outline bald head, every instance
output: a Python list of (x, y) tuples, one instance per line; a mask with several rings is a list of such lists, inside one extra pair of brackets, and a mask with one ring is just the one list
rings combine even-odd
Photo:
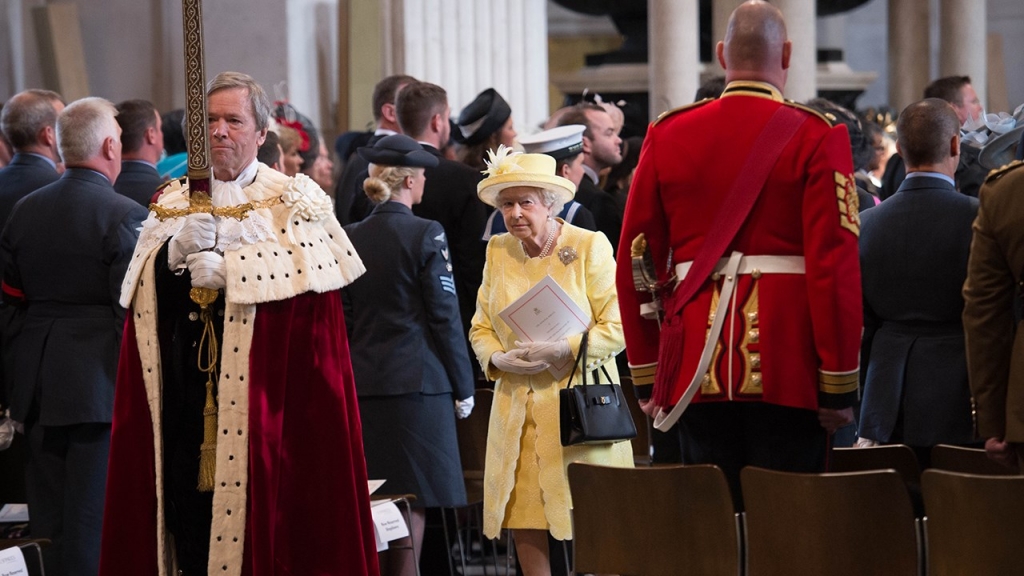
[(955, 110), (949, 102), (936, 98), (929, 98), (911, 104), (900, 113), (897, 125), (897, 147), (906, 164), (908, 171), (946, 171), (935, 169), (941, 165), (950, 164), (950, 176), (955, 170), (959, 154), (959, 130), (960, 124)]
[(742, 80), (756, 80), (769, 82), (780, 89), (784, 86), (791, 46), (787, 38), (786, 26), (782, 14), (777, 7), (761, 0), (751, 0), (739, 6), (732, 14), (729, 20), (724, 41), (718, 44), (717, 49), (720, 62), (725, 69), (727, 81)]

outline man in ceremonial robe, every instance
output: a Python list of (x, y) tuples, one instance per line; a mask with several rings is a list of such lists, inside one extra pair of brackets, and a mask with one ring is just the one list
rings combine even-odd
[[(144, 226), (122, 288), (121, 303), (129, 308), (118, 372), (101, 559), (101, 575), (279, 574), (377, 574), (377, 566), (359, 419), (339, 290), (363, 273), (365, 268), (335, 217), (329, 197), (304, 174), (291, 179), (257, 162), (256, 155), (266, 133), (271, 106), (262, 88), (248, 75), (228, 71), (217, 76), (207, 88), (212, 187), (212, 215), (190, 204), (188, 186), (177, 180), (165, 187)], [(218, 290), (218, 298), (204, 309), (189, 299), (192, 287)], [(201, 448), (212, 447), (216, 470), (207, 467)], [(200, 470), (213, 472), (208, 486), (199, 480)]]
[[(849, 141), (845, 126), (834, 127), (820, 113), (782, 99), (791, 48), (780, 11), (766, 2), (752, 1), (742, 4), (732, 15), (724, 42), (716, 47), (729, 82), (722, 96), (663, 114), (649, 129), (629, 196), (618, 254), (617, 283), (630, 367), (641, 402), (651, 415), (672, 409), (694, 378), (699, 389), (681, 418), (685, 463), (712, 463), (722, 467), (739, 502), (739, 470), (747, 464), (782, 470), (814, 472), (824, 468), (828, 434), (853, 420), (851, 406), (857, 396), (861, 313), (861, 294), (857, 247), (859, 221)], [(736, 251), (743, 255), (735, 278), (721, 273), (721, 262), (682, 309), (683, 342), (676, 347), (666, 343), (650, 306), (648, 293), (636, 291), (630, 252), (645, 240), (668, 309), (676, 279), (682, 279), (707, 243), (719, 211), (737, 209), (723, 202), (738, 179), (750, 171), (749, 157), (766, 154), (754, 144), (774, 114), (784, 107), (801, 122), (788, 141), (773, 136), (773, 146), (782, 146), (777, 160), (761, 185), (752, 209), (722, 253), (709, 255), (716, 261)], [(724, 310), (720, 333), (705, 346), (717, 310)], [(732, 298), (722, 295), (728, 281), (736, 286)], [(697, 374), (704, 353), (710, 360), (705, 373)], [(666, 357), (680, 366), (674, 370), (664, 366)], [(659, 361), (659, 343), (666, 348)]]

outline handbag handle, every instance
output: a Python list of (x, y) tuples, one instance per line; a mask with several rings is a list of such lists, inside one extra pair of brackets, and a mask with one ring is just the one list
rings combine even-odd
[[(581, 386), (588, 386), (587, 375), (585, 369), (585, 363), (581, 366), (582, 359), (586, 358), (588, 350), (588, 341), (589, 331), (585, 331), (582, 335), (580, 346), (569, 381), (569, 386), (571, 386), (578, 368), (581, 373)], [(603, 363), (600, 368), (603, 372), (609, 384), (613, 383), (610, 374)], [(598, 368), (594, 368), (593, 373), (594, 384), (599, 384)]]

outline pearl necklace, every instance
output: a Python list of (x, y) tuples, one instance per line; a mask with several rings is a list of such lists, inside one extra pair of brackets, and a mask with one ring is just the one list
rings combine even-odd
[(550, 222), (549, 230), (545, 244), (539, 255), (539, 258), (543, 258), (549, 255), (551, 251), (555, 237), (555, 234), (559, 225), (558, 222), (552, 219)]
[[(538, 258), (543, 258), (549, 255), (552, 248), (555, 237), (555, 233), (559, 224), (558, 222), (552, 219), (550, 222), (549, 229), (546, 239), (541, 251), (538, 256)], [(526, 246), (524, 241), (523, 244), (524, 251), (526, 251)]]

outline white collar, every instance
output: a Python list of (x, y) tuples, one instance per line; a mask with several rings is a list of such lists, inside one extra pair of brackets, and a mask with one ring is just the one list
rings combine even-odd
[(232, 206), (245, 203), (248, 199), (242, 189), (254, 182), (257, 175), (259, 164), (258, 159), (253, 159), (251, 163), (239, 173), (238, 177), (232, 181), (226, 182), (214, 178), (212, 186), (212, 201), (213, 205), (218, 207), (225, 206)]
[(582, 167), (585, 173), (585, 175), (591, 179), (593, 183), (597, 184), (600, 181), (598, 173), (592, 168), (585, 164), (583, 164)]

